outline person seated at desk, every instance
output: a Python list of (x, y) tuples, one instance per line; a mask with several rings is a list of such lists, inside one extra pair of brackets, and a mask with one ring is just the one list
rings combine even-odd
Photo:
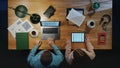
[(30, 65), (35, 68), (58, 68), (61, 62), (63, 61), (64, 57), (63, 55), (56, 45), (54, 39), (52, 38), (48, 38), (47, 41), (48, 45), (50, 45), (53, 49), (55, 53), (55, 54), (51, 52), (48, 50), (42, 50), (35, 55), (36, 52), (39, 47), (41, 46), (42, 42), (40, 41), (36, 41), (34, 48), (31, 50), (29, 55), (28, 56), (27, 60)]
[(69, 40), (67, 40), (65, 48), (66, 49), (65, 52), (65, 56), (67, 63), (71, 65), (74, 64), (83, 64), (87, 63), (91, 61), (95, 58), (96, 54), (95, 56), (94, 48), (90, 41), (88, 37), (86, 36), (85, 42), (86, 46), (87, 49), (81, 48), (76, 49), (72, 51), (71, 50), (71, 41)]

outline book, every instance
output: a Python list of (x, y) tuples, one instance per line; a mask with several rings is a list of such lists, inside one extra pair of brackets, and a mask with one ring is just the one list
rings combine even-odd
[(28, 49), (29, 41), (28, 37), (29, 39), (28, 32), (17, 32), (16, 35), (16, 48), (17, 50), (21, 50)]

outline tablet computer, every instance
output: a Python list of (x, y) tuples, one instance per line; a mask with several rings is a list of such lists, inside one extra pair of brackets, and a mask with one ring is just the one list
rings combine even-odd
[(83, 32), (72, 32), (71, 41), (72, 42), (85, 42), (85, 33)]

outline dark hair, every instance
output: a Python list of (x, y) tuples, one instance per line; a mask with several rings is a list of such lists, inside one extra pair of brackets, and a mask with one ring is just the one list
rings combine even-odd
[(74, 58), (72, 64), (82, 64), (87, 63), (91, 61), (90, 57), (82, 50), (81, 49), (77, 49), (73, 51), (73, 56)]
[(40, 60), (42, 65), (43, 64), (44, 66), (48, 66), (52, 61), (52, 55), (50, 51), (47, 50), (43, 52), (43, 55), (42, 53)]

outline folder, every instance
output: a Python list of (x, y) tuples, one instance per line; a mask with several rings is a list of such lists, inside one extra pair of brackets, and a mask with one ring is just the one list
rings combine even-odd
[(27, 32), (17, 32), (16, 35), (16, 48), (17, 50), (21, 50), (28, 49), (29, 41), (28, 37), (29, 39), (29, 37)]

